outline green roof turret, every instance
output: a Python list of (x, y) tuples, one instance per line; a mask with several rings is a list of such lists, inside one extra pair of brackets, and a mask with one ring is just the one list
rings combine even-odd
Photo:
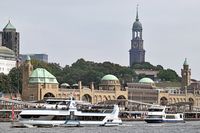
[(5, 26), (3, 30), (16, 30), (16, 28), (11, 24), (10, 20), (9, 20), (8, 24)]
[(29, 78), (29, 83), (47, 83), (54, 84), (58, 84), (56, 77), (54, 76), (49, 72), (45, 69), (43, 68), (38, 68), (34, 70)]
[(31, 61), (31, 59), (29, 55), (26, 56), (26, 61)]

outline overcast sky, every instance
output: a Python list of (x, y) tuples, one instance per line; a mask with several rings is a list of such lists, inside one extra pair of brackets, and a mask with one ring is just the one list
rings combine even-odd
[(78, 59), (83, 58), (88, 61), (101, 62), (108, 61), (125, 66), (129, 66), (129, 50), (131, 46), (132, 26), (135, 20), (136, 10), (136, 5), (139, 4), (139, 19), (143, 26), (144, 49), (146, 50), (146, 60), (154, 65), (162, 65), (165, 69), (170, 68), (174, 70), (180, 75), (181, 69), (185, 58), (187, 58), (191, 69), (192, 69), (192, 78), (200, 79), (200, 25), (200, 0), (114, 0), (0, 0), (0, 28), (2, 29), (7, 23), (9, 19), (20, 34), (20, 54), (41, 53), (46, 53), (49, 57), (49, 62), (53, 62), (60, 63), (61, 66), (70, 65)]

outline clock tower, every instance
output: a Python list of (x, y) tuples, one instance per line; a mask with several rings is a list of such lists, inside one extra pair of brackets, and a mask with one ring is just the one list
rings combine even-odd
[(129, 65), (131, 66), (136, 63), (140, 63), (145, 62), (145, 50), (143, 48), (142, 30), (142, 25), (139, 20), (138, 13), (138, 7), (137, 5), (136, 19), (134, 23), (133, 22), (132, 33), (131, 48), (129, 51), (130, 57), (130, 61)]
[(191, 83), (191, 68), (190, 70), (189, 65), (187, 61), (187, 58), (185, 58), (185, 60), (183, 64), (183, 69), (181, 69), (182, 81), (182, 88), (186, 88), (185, 87), (187, 88)]

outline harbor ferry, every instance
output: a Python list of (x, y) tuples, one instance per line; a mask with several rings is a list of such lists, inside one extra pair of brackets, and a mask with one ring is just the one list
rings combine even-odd
[(184, 122), (184, 118), (182, 117), (184, 117), (183, 113), (178, 113), (172, 112), (167, 109), (170, 109), (165, 106), (155, 105), (154, 105), (152, 106), (148, 109), (148, 112), (146, 118), (144, 120), (148, 123), (156, 123), (171, 122)]
[(41, 107), (24, 109), (19, 115), (18, 120), (18, 122), (24, 126), (28, 127), (32, 127), (55, 126), (85, 126), (89, 125), (106, 126), (116, 126), (122, 124), (122, 120), (118, 117), (119, 113), (119, 109), (118, 105), (101, 105), (81, 104), (83, 103), (72, 99), (68, 100), (56, 101), (56, 105), (54, 100), (48, 100), (48, 102), (42, 106)]

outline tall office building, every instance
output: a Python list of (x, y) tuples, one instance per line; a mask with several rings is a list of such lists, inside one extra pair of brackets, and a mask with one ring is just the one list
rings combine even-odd
[(131, 66), (136, 63), (140, 63), (145, 62), (145, 51), (143, 47), (142, 31), (143, 29), (142, 30), (142, 25), (139, 20), (138, 13), (138, 6), (137, 8), (136, 19), (134, 23), (133, 22), (132, 33), (131, 48), (129, 51), (130, 56), (130, 60), (129, 65)]
[(48, 63), (48, 55), (46, 54), (20, 54), (20, 58), (22, 62), (26, 61), (27, 56), (29, 56), (32, 60), (36, 60), (41, 61)]

